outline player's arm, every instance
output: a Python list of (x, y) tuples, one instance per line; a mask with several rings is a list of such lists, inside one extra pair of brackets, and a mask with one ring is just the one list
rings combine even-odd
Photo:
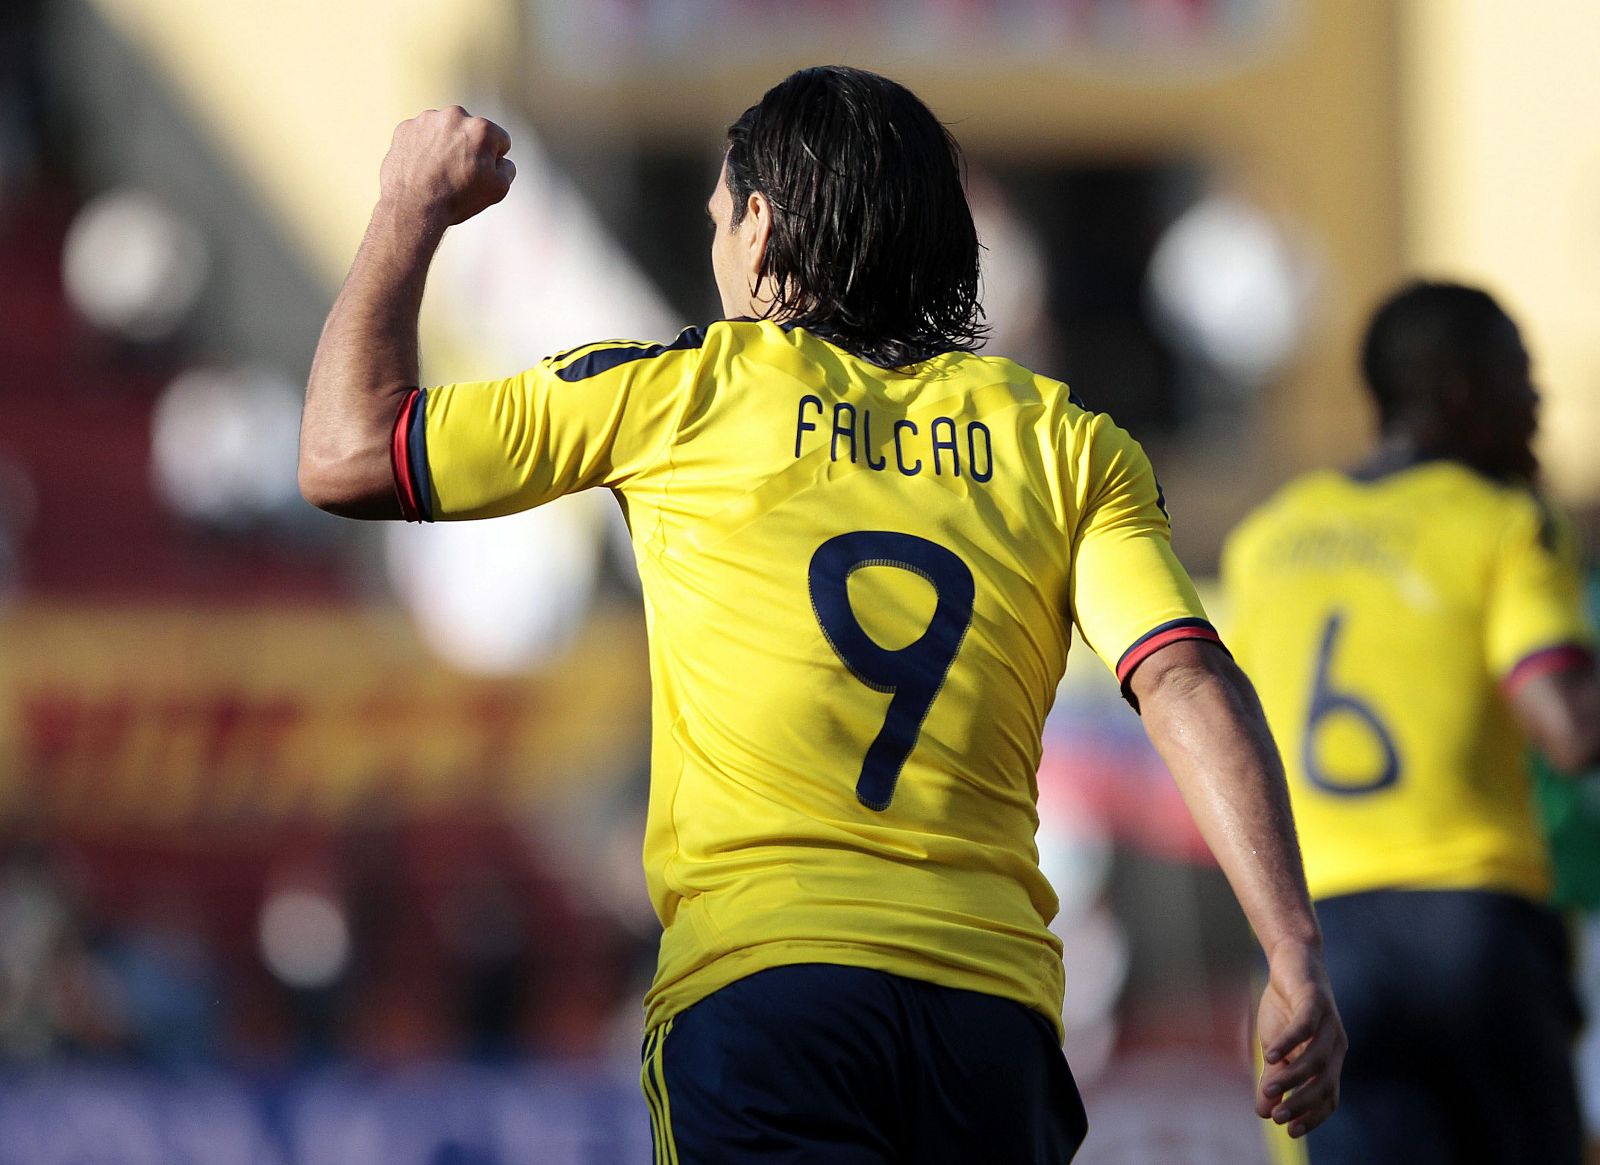
[(1336, 1105), (1345, 1038), (1324, 970), (1320, 933), (1307, 892), (1279, 757), (1253, 689), (1222, 647), (1181, 564), (1171, 551), (1169, 523), (1153, 471), (1138, 444), (1102, 416), (1078, 423), (1067, 446), (1075, 453), (1072, 475), (1080, 493), (1072, 604), (1080, 629), (1122, 682), (1125, 695), (1143, 712), (1147, 732), (1175, 777), (1197, 824), (1232, 886), (1268, 957), (1271, 976), (1259, 1010), (1258, 1029), (1266, 1062), (1256, 1097), (1256, 1111), (1300, 1136), (1324, 1120)]
[(1583, 617), (1580, 550), (1575, 531), (1565, 517), (1527, 492), (1511, 497), (1492, 573), (1486, 602), (1485, 653), (1510, 707), (1531, 741), (1557, 769), (1573, 775), (1600, 763), (1600, 688), (1590, 630)]
[(1517, 684), (1508, 694), (1512, 710), (1534, 744), (1556, 769), (1570, 776), (1600, 766), (1600, 679), (1592, 660), (1580, 661), (1574, 653), (1573, 665), (1531, 676)]
[(380, 197), (351, 269), (326, 322), (312, 364), (303, 412), (298, 473), (301, 492), (315, 506), (352, 518), (399, 518), (403, 514), (395, 490), (391, 451), (398, 407), (418, 382), (418, 319), (428, 267), (447, 227), (463, 221), (505, 198), (516, 170), (507, 157), (511, 139), (498, 125), (454, 108), (428, 111), (398, 126), (380, 172)]
[(1146, 730), (1173, 775), (1200, 830), (1225, 873), (1267, 956), (1270, 978), (1259, 1008), (1258, 1027), (1267, 1066), (1257, 1088), (1256, 1113), (1288, 1127), (1291, 1136), (1301, 1136), (1325, 1120), (1338, 1105), (1338, 1079), (1347, 1043), (1324, 968), (1321, 935), (1307, 891), (1279, 756), (1252, 686), (1225, 651), (1211, 641), (1190, 638), (1168, 644), (1143, 659), (1125, 682), (1142, 712)]

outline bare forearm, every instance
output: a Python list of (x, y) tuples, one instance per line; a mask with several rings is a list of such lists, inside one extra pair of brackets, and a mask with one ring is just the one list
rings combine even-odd
[(389, 443), (399, 401), (418, 381), (418, 319), (428, 265), (445, 229), (436, 216), (406, 211), (386, 200), (378, 204), (350, 272), (323, 328), (308, 381), (301, 433), (300, 478), (302, 491), (312, 503), (350, 517), (390, 518), (400, 516), (389, 465)]
[(1600, 764), (1600, 677), (1591, 666), (1538, 675), (1521, 684), (1511, 697), (1512, 709), (1534, 743), (1557, 770), (1569, 776), (1580, 776)]
[(1141, 666), (1150, 670), (1139, 693), (1147, 731), (1175, 778), (1197, 824), (1231, 884), (1262, 945), (1269, 953), (1281, 941), (1320, 944), (1320, 933), (1309, 900), (1280, 760), (1252, 687), (1237, 667), (1213, 646), (1175, 644)]
[(1265, 1064), (1256, 1092), (1256, 1114), (1286, 1126), (1293, 1137), (1302, 1136), (1325, 1120), (1338, 1104), (1339, 1074), (1347, 1045), (1323, 961), (1320, 932), (1307, 890), (1280, 760), (1254, 691), (1245, 676), (1219, 648), (1205, 643), (1181, 642), (1164, 647), (1141, 664), (1130, 681), (1142, 708), (1147, 731), (1177, 781), (1194, 818), (1226, 874), (1268, 957), (1269, 975), (1257, 1012), (1257, 1033)]

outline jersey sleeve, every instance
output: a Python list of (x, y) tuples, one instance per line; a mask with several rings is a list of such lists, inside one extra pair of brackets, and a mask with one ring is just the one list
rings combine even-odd
[(1583, 615), (1578, 542), (1568, 522), (1529, 494), (1519, 494), (1514, 502), (1492, 566), (1485, 615), (1485, 655), (1492, 673), (1509, 692), (1536, 674), (1591, 665), (1592, 635)]
[(508, 379), (454, 384), (416, 390), (403, 401), (396, 418), (391, 454), (397, 492), (405, 518), (417, 521), (494, 517), (532, 508), (560, 496), (594, 486), (620, 488), (651, 469), (672, 436), (698, 375), (703, 335), (691, 328), (667, 346), (614, 342), (592, 345), (552, 357)]
[(1074, 535), (1071, 601), (1074, 621), (1085, 641), (1116, 674), (1125, 697), (1134, 702), (1127, 683), (1138, 665), (1160, 648), (1187, 638), (1220, 643), (1190, 579), (1173, 552), (1165, 502), (1148, 459), (1136, 441), (1102, 415), (1085, 420), (1087, 430), (1070, 469), (1077, 497), (1078, 520)]

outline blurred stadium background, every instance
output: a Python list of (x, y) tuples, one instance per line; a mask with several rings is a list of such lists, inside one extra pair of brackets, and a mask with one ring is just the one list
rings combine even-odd
[[(363, 227), (392, 125), (422, 108), (459, 102), (510, 127), (520, 174), (509, 202), (448, 238), (425, 304), (425, 378), (486, 377), (605, 335), (664, 337), (716, 313), (702, 212), (725, 124), (790, 68), (834, 60), (889, 72), (925, 96), (967, 148), (995, 348), (1067, 380), (1146, 442), (1163, 473), (1183, 557), (1204, 575), (1229, 524), (1292, 471), (1349, 459), (1370, 436), (1351, 355), (1365, 310), (1405, 271), (1484, 281), (1525, 321), (1546, 398), (1542, 452), (1553, 491), (1594, 525), (1600, 491), (1600, 141), (1594, 137), (1600, 9), (1572, 0), (503, 0), (11, 0), (0, 6), (0, 1163), (585, 1165), (648, 1160), (649, 1134), (635, 1082), (642, 996), (656, 941), (639, 867), (648, 725), (642, 618), (610, 500), (590, 497), (476, 527), (380, 529), (337, 522), (300, 503), (293, 481), (298, 399), (320, 324)], [(1068, 1046), (1095, 1123), (1082, 1162), (1248, 1165), (1261, 1160), (1242, 1050), (1252, 952), (1248, 933), (1115, 687), (1090, 656), (1070, 671), (1046, 738), (1041, 849), (1060, 893), (1069, 969)]]

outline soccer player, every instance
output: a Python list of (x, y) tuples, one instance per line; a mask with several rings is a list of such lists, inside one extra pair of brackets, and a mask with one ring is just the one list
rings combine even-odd
[(1600, 758), (1600, 694), (1581, 611), (1577, 560), (1569, 530), (1533, 490), (1536, 395), (1519, 329), (1487, 293), (1459, 285), (1415, 282), (1378, 309), (1365, 340), (1361, 365), (1381, 420), (1382, 444), (1355, 472), (1317, 472), (1289, 485), (1241, 525), (1224, 551), (1224, 579), (1235, 615), (1229, 642), (1261, 691), (1269, 722), (1284, 751), (1310, 886), (1327, 936), (1329, 969), (1351, 1039), (1340, 1112), (1302, 1144), (1314, 1165), (1577, 1164), (1581, 1131), (1570, 1063), (1576, 1017), (1562, 922), (1544, 903), (1551, 886), (1523, 751), (1529, 739), (1568, 771)]
[(504, 514), (586, 487), (610, 488), (627, 516), (644, 591), (653, 687), (652, 783), (644, 854), (648, 888), (663, 925), (658, 974), (648, 995), (642, 1078), (661, 1162), (1067, 1162), (1085, 1134), (1083, 1108), (1060, 1048), (1061, 954), (1047, 924), (1057, 904), (1037, 865), (1035, 787), (1042, 724), (1064, 667), (1072, 625), (1117, 674), (1172, 769), (1268, 953), (1271, 980), (1259, 1010), (1265, 1061), (1256, 1110), (1301, 1135), (1333, 1110), (1344, 1037), (1328, 987), (1275, 750), (1250, 687), (1221, 646), (1171, 549), (1167, 516), (1148, 460), (1127, 434), (1051, 381), (978, 348), (978, 247), (952, 138), (918, 99), (896, 83), (856, 69), (814, 68), (789, 76), (734, 122), (709, 202), (712, 264), (726, 318), (661, 344), (608, 341), (572, 349), (504, 380), (419, 388), (416, 319), (426, 269), (444, 230), (503, 198), (512, 176), (505, 133), (459, 109), (427, 112), (399, 127), (381, 171), (381, 200), (316, 352), (305, 405), (300, 475), (307, 498), (355, 517), (453, 520)]

